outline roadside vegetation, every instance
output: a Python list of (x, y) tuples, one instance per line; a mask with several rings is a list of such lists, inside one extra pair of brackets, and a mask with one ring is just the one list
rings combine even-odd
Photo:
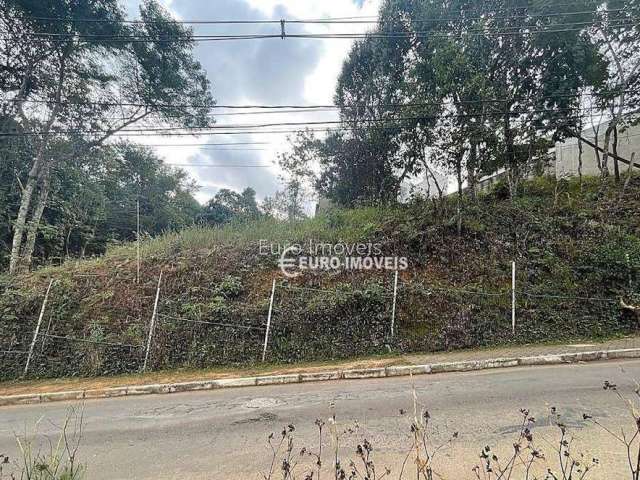
[[(30, 367), (30, 377), (110, 375), (140, 371), (159, 275), (163, 272), (157, 324), (149, 366), (153, 369), (247, 366), (260, 362), (272, 280), (278, 277), (268, 361), (278, 363), (340, 359), (375, 353), (433, 351), (504, 344), (608, 337), (636, 332), (639, 320), (632, 308), (640, 303), (638, 286), (640, 263), (640, 181), (635, 177), (622, 197), (613, 182), (604, 189), (599, 179), (582, 183), (541, 178), (523, 183), (524, 194), (512, 200), (501, 183), (492, 192), (465, 203), (461, 216), (462, 233), (458, 233), (456, 199), (422, 200), (392, 208), (335, 209), (314, 218), (292, 223), (273, 219), (236, 223), (217, 228), (198, 227), (142, 241), (140, 283), (136, 283), (136, 244), (113, 247), (103, 257), (44, 268), (29, 274), (1, 277), (0, 301), (3, 378), (18, 378), (24, 365), (12, 351), (25, 351), (29, 347), (48, 282), (54, 280), (41, 331)], [(279, 253), (260, 255), (260, 239), (270, 243), (341, 242), (379, 243), (385, 255), (407, 256), (410, 268), (401, 274), (397, 304), (396, 335), (390, 336), (393, 272), (375, 271), (306, 272), (295, 279), (283, 279), (277, 264)], [(517, 326), (515, 336), (511, 331), (511, 260), (517, 263)]]
[[(261, 360), (273, 279), (277, 278), (270, 341), (264, 355), (273, 363), (327, 360), (382, 353), (444, 350), (481, 346), (628, 334), (638, 328), (639, 186), (633, 152), (625, 152), (624, 135), (637, 125), (640, 108), (640, 34), (633, 21), (640, 16), (638, 2), (582, 0), (560, 5), (550, 2), (513, 2), (385, 0), (369, 32), (357, 36), (338, 76), (334, 101), (339, 120), (332, 129), (310, 128), (296, 132), (278, 157), (283, 188), (260, 202), (251, 186), (239, 192), (221, 188), (204, 206), (195, 201), (197, 187), (184, 172), (168, 165), (150, 149), (119, 137), (213, 133), (216, 111), (211, 79), (196, 57), (194, 31), (154, 0), (141, 1), (138, 22), (130, 22), (117, 0), (73, 2), (13, 0), (0, 7), (1, 65), (8, 65), (0, 86), (0, 268), (7, 272), (0, 279), (0, 379), (15, 379), (25, 372), (27, 351), (33, 351), (28, 377), (98, 376), (167, 369), (251, 365)], [(411, 267), (400, 275), (393, 329), (394, 279), (390, 271), (332, 271), (281, 279), (277, 265), (280, 251), (260, 256), (261, 239), (270, 245), (315, 242), (377, 244), (384, 256), (407, 257)], [(577, 143), (575, 179), (547, 178), (554, 145), (570, 138)], [(516, 326), (512, 325), (511, 262), (516, 262)], [(317, 218), (306, 218), (305, 207), (315, 195), (323, 206)], [(583, 176), (584, 149), (595, 155), (588, 168), (597, 178)], [(502, 178), (490, 193), (482, 192), (482, 177)], [(403, 193), (404, 180), (420, 180), (423, 190)], [(458, 187), (449, 197), (449, 179)], [(39, 317), (42, 329), (33, 339)]]
[[(518, 427), (510, 447), (491, 445), (478, 446), (478, 455), (454, 459), (456, 464), (466, 469), (467, 474), (457, 475), (455, 479), (492, 480), (575, 480), (621, 478), (637, 479), (640, 471), (640, 437), (638, 410), (638, 391), (628, 398), (611, 383), (605, 380), (604, 389), (613, 392), (619, 401), (628, 408), (631, 428), (616, 432), (609, 429), (604, 421), (584, 411), (579, 419), (571, 418), (552, 405), (538, 417), (527, 409), (520, 409)], [(452, 445), (456, 443), (465, 432), (442, 432), (438, 427), (438, 418), (420, 403), (414, 392), (413, 405), (398, 412), (398, 421), (407, 424), (407, 441), (404, 446), (403, 461), (392, 470), (376, 456), (384, 451), (362, 436), (358, 423), (341, 421), (335, 415), (325, 420), (316, 418), (317, 440), (313, 445), (301, 445), (296, 437), (296, 425), (285, 425), (280, 432), (270, 434), (267, 440), (267, 449), (271, 453), (264, 462), (267, 466), (260, 476), (265, 480), (319, 480), (323, 478), (339, 480), (378, 480), (387, 479), (410, 480), (431, 480), (452, 478), (442, 472), (443, 459)], [(619, 457), (624, 466), (601, 462), (598, 456), (603, 450), (594, 445), (592, 452), (582, 451), (574, 444), (578, 433), (575, 424), (600, 429), (615, 440), (623, 454)], [(611, 472), (625, 471), (629, 476), (619, 477)], [(344, 455), (347, 447), (351, 453)]]
[[(83, 441), (84, 413), (83, 406), (68, 407), (67, 413), (57, 433), (49, 436), (40, 433), (38, 429), (44, 417), (39, 420), (34, 426), (25, 426), (25, 431), (20, 433), (14, 433), (17, 449), (17, 455), (14, 459), (5, 453), (0, 455), (0, 479), (5, 480), (81, 480), (86, 478), (86, 465), (81, 462), (79, 452)], [(34, 431), (28, 431), (27, 428), (34, 428)]]

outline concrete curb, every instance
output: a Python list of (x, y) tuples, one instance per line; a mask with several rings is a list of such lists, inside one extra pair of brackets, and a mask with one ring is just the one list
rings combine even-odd
[(548, 365), (606, 360), (640, 358), (640, 348), (602, 351), (593, 351), (523, 357), (503, 358), (419, 365), (395, 366), (380, 368), (327, 371), (322, 372), (224, 379), (188, 382), (182, 383), (129, 386), (88, 390), (6, 396), (0, 396), (0, 406), (21, 405), (43, 403), (58, 401), (72, 401), (152, 394), (167, 394), (171, 393), (269, 385), (276, 385), (348, 379), (363, 379), (457, 372), (524, 366)]

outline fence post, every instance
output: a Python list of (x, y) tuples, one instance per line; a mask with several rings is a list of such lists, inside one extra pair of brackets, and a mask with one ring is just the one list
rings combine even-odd
[(516, 263), (514, 260), (512, 263), (512, 332), (515, 336), (516, 318)]
[(136, 205), (136, 220), (137, 224), (136, 237), (136, 259), (137, 265), (136, 284), (139, 284), (140, 280), (140, 263), (141, 259), (140, 252), (140, 202), (138, 198)]
[(273, 282), (269, 308), (265, 336), (263, 350), (262, 358), (262, 362), (264, 362), (266, 357), (266, 353), (268, 344), (270, 329), (272, 314), (276, 285), (276, 281), (274, 278)]
[(41, 353), (45, 352), (44, 351), (46, 339), (49, 333), (52, 321), (52, 317), (50, 315), (46, 330), (43, 336), (41, 346)]
[(150, 323), (149, 331), (144, 362), (142, 371), (145, 372), (146, 370), (151, 346), (153, 333), (154, 333), (160, 292), (162, 278), (164, 273), (161, 270), (158, 282), (156, 294), (153, 311), (152, 317)]
[(28, 371), (34, 348), (36, 343), (40, 328), (44, 315), (50, 291), (55, 280), (51, 279), (46, 292), (41, 308), (40, 314), (31, 344), (29, 350), (23, 374), (26, 375)]
[(397, 294), (398, 280), (398, 276), (399, 274), (397, 269), (395, 272), (394, 282), (393, 297), (392, 313), (391, 324), (391, 336), (393, 339), (394, 333), (395, 324), (396, 308)]

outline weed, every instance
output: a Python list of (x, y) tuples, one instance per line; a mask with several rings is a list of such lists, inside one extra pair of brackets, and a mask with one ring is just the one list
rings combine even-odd
[(15, 436), (20, 457), (12, 466), (7, 456), (0, 457), (1, 464), (0, 469), (0, 478), (3, 478), (4, 468), (8, 469), (9, 479), (32, 480), (80, 480), (84, 477), (86, 468), (78, 460), (78, 453), (82, 439), (83, 431), (84, 412), (83, 407), (75, 408), (71, 407), (68, 411), (56, 442), (48, 441), (48, 451), (43, 453), (37, 445), (37, 438), (28, 436), (25, 432), (24, 436)]

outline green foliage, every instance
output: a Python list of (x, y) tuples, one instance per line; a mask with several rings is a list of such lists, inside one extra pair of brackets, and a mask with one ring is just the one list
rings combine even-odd
[(582, 263), (586, 266), (582, 269), (588, 271), (593, 279), (604, 285), (608, 285), (607, 290), (614, 290), (618, 287), (626, 284), (631, 288), (638, 285), (640, 270), (640, 239), (634, 235), (609, 232), (604, 238), (599, 238), (597, 244), (593, 245), (593, 249), (585, 252)]
[[(623, 200), (616, 186), (574, 180), (564, 183), (559, 197), (554, 179), (545, 178), (523, 183), (522, 196), (511, 202), (496, 191), (462, 203), (462, 235), (451, 220), (457, 214), (457, 198), (446, 198), (441, 202), (417, 201), (405, 206), (382, 208), (335, 209), (315, 218), (290, 223), (270, 218), (209, 228), (199, 227), (142, 241), (141, 283), (136, 283), (136, 246), (126, 245), (111, 250), (105, 257), (41, 270), (15, 279), (0, 276), (0, 343), (7, 350), (24, 351), (29, 345), (49, 278), (56, 278), (44, 320), (50, 333), (82, 340), (126, 344), (121, 346), (39, 339), (30, 371), (31, 377), (101, 375), (139, 371), (160, 270), (164, 271), (158, 321), (151, 354), (153, 369), (251, 364), (260, 360), (273, 277), (278, 278), (268, 355), (273, 361), (286, 362), (342, 358), (389, 352), (433, 351), (510, 343), (606, 337), (634, 332), (638, 319), (620, 307), (620, 299), (631, 305), (639, 304), (640, 248), (638, 218), (640, 179), (633, 179)], [(390, 338), (390, 326), (393, 277), (389, 272), (356, 271), (307, 274), (287, 282), (278, 275), (277, 254), (259, 255), (260, 238), (274, 243), (341, 242), (379, 243), (384, 255), (409, 257), (409, 270), (402, 274), (398, 296), (395, 338)], [(518, 262), (517, 333), (511, 335), (511, 260)], [(0, 357), (2, 378), (17, 378), (23, 363), (12, 356)]]
[(270, 354), (273, 359), (284, 362), (301, 361), (312, 358), (324, 358), (335, 359), (388, 351), (389, 335), (389, 296), (383, 285), (374, 281), (367, 281), (356, 289), (351, 284), (343, 283), (334, 284), (331, 290), (321, 291), (308, 291), (284, 290), (283, 297), (274, 315), (278, 320), (277, 334), (273, 334), (273, 347)]
[[(11, 169), (0, 168), (0, 204), (9, 206), (0, 210), (0, 268), (4, 266), (9, 240), (15, 246), (10, 263), (12, 272), (31, 267), (35, 247), (31, 230), (37, 233), (44, 216), (45, 225), (38, 238), (37, 256), (66, 256), (70, 253), (100, 253), (109, 239), (131, 239), (131, 224), (135, 225), (135, 204), (130, 197), (109, 198), (109, 193), (134, 190), (139, 200), (148, 202), (143, 214), (154, 215), (148, 229), (156, 232), (184, 226), (184, 211), (190, 211), (189, 224), (199, 209), (184, 174), (163, 168), (156, 175), (152, 167), (160, 162), (146, 150), (125, 145), (119, 146), (124, 159), (117, 160), (105, 142), (124, 128), (142, 121), (184, 127), (205, 127), (211, 124), (209, 110), (214, 103), (205, 72), (193, 56), (192, 31), (177, 22), (155, 0), (145, 0), (140, 7), (141, 22), (127, 23), (122, 9), (116, 0), (71, 2), (59, 1), (37, 2), (21, 0), (7, 3), (0, 11), (0, 24), (4, 33), (1, 64), (10, 66), (0, 82), (0, 97), (19, 101), (5, 103), (0, 119), (0, 130), (25, 133), (2, 141), (2, 164), (11, 161)], [(109, 225), (105, 238), (96, 238), (100, 226)], [(34, 31), (46, 34), (35, 40), (32, 36)], [(83, 22), (62, 22), (58, 19), (75, 19)], [(155, 203), (159, 196), (164, 201), (156, 208)], [(22, 195), (21, 188), (34, 195)], [(138, 168), (123, 168), (128, 163)], [(108, 177), (114, 173), (123, 173), (117, 177)], [(134, 38), (152, 39), (141, 42)]]
[(222, 189), (210, 200), (207, 203), (198, 217), (199, 221), (206, 225), (219, 226), (233, 222), (240, 223), (258, 219), (261, 215), (255, 198), (256, 192), (251, 188), (246, 188), (241, 194), (227, 189)]
[(210, 303), (206, 305), (205, 313), (214, 317), (220, 318), (224, 318), (229, 312), (229, 308), (226, 302), (226, 298), (222, 296), (215, 296)]
[[(142, 242), (142, 252), (144, 257), (159, 255), (174, 255), (181, 252), (208, 251), (219, 245), (244, 247), (257, 244), (261, 240), (268, 240), (275, 243), (304, 243), (310, 240), (333, 242), (357, 242), (374, 236), (381, 226), (385, 216), (385, 210), (372, 207), (353, 209), (333, 209), (325, 214), (312, 218), (290, 222), (266, 216), (247, 222), (233, 222), (219, 226), (196, 226), (177, 232), (169, 232)], [(107, 251), (107, 258), (114, 257), (134, 258), (136, 245), (129, 244), (122, 246), (115, 246)], [(388, 210), (389, 214), (394, 210)]]
[[(341, 70), (334, 101), (340, 109), (341, 127), (320, 141), (300, 131), (293, 156), (287, 157), (287, 165), (302, 168), (313, 158), (322, 166), (316, 181), (317, 192), (341, 206), (393, 203), (397, 198), (403, 179), (420, 173), (435, 189), (443, 190), (434, 171), (456, 176), (460, 191), (466, 181), (473, 196), (479, 177), (502, 170), (506, 172), (505, 195), (518, 197), (521, 182), (532, 174), (541, 174), (550, 159), (549, 150), (555, 142), (582, 130), (582, 93), (595, 94), (597, 106), (606, 111), (619, 109), (625, 113), (620, 125), (636, 124), (638, 98), (634, 93), (621, 97), (619, 93), (640, 82), (638, 50), (640, 37), (631, 24), (623, 22), (637, 12), (637, 5), (621, 7), (620, 18), (598, 9), (598, 2), (582, 0), (559, 6), (548, 2), (529, 2), (516, 8), (511, 1), (457, 0), (449, 2), (422, 2), (411, 0), (388, 0), (382, 3), (377, 29), (363, 39), (355, 42)], [(598, 36), (588, 30), (592, 24), (601, 25)], [(616, 73), (619, 61), (627, 75)]]
[[(109, 244), (134, 240), (136, 236), (137, 220), (136, 211), (139, 200), (142, 235), (157, 235), (167, 231), (174, 231), (194, 224), (202, 209), (193, 197), (195, 187), (184, 171), (167, 167), (150, 149), (123, 142), (116, 145), (97, 149), (90, 155), (63, 160), (51, 179), (53, 187), (37, 240), (35, 254), (39, 263), (53, 262), (58, 263), (62, 258), (103, 254)], [(24, 172), (28, 167), (28, 160), (18, 156), (9, 156), (0, 166), (0, 202), (4, 213), (0, 213), (0, 268), (6, 267), (11, 241), (13, 220), (19, 207), (19, 197), (16, 191), (15, 170)]]
[(216, 286), (214, 290), (214, 294), (221, 296), (227, 299), (237, 298), (243, 291), (244, 289), (241, 278), (234, 276), (227, 276), (221, 283)]

